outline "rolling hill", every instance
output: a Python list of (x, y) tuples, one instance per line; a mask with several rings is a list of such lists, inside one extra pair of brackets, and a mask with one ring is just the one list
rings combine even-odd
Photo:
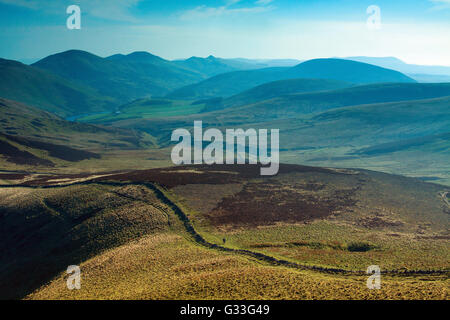
[(204, 128), (213, 127), (222, 130), (229, 128), (280, 128), (281, 161), (292, 163), (307, 163), (313, 165), (355, 167), (422, 177), (435, 180), (445, 184), (450, 184), (449, 149), (450, 145), (447, 139), (450, 125), (449, 104), (450, 84), (384, 83), (355, 86), (341, 89), (308, 93), (290, 94), (242, 106), (231, 106), (227, 108), (218, 102), (209, 106), (213, 111), (189, 115), (160, 118), (116, 120), (108, 119), (110, 124), (125, 128), (136, 128), (158, 138), (159, 144), (163, 146), (170, 145), (170, 133), (177, 128), (192, 128), (194, 120), (202, 120)]
[(168, 97), (175, 98), (184, 98), (201, 99), (215, 97), (228, 97), (256, 86), (269, 82), (280, 80), (300, 78), (309, 78), (334, 80), (350, 82), (356, 84), (378, 83), (385, 82), (414, 82), (416, 81), (396, 71), (391, 70), (363, 63), (348, 60), (338, 59), (316, 59), (304, 62), (292, 67), (286, 67), (268, 68), (253, 70), (231, 72), (215, 76), (201, 82), (178, 89), (168, 94)]
[(69, 162), (77, 162), (87, 159), (100, 159), (102, 154), (116, 150), (133, 150), (154, 146), (154, 139), (145, 133), (132, 131), (125, 129), (104, 127), (67, 121), (51, 113), (13, 101), (0, 98), (0, 138), (2, 146), (0, 153), (0, 160), (3, 169), (12, 168), (16, 166), (36, 166), (53, 167), (57, 165), (64, 167)]
[[(290, 118), (284, 126), (286, 138), (295, 130), (298, 140), (285, 141), (283, 145), (312, 146), (317, 148), (327, 146), (360, 146), (387, 143), (393, 140), (399, 140), (416, 138), (445, 133), (449, 131), (450, 121), (448, 106), (450, 102), (450, 96), (446, 97), (420, 100), (370, 104), (338, 108), (315, 114), (309, 117), (298, 118), (298, 122)], [(292, 124), (291, 128), (286, 127), (288, 122)]]
[[(194, 120), (203, 120), (205, 125), (216, 126), (243, 126), (248, 127), (254, 124), (281, 119), (300, 118), (312, 113), (322, 112), (331, 109), (357, 105), (428, 99), (450, 96), (450, 83), (431, 84), (417, 83), (388, 83), (361, 85), (332, 90), (281, 95), (267, 100), (258, 101), (260, 88), (268, 88), (266, 92), (270, 97), (270, 90), (278, 91), (277, 86), (281, 84), (281, 91), (286, 89), (284, 81), (266, 84), (238, 95), (225, 99), (204, 100), (207, 106), (203, 113), (190, 115), (179, 118), (175, 117), (169, 118), (164, 121), (145, 124), (145, 120), (140, 120), (138, 127), (144, 130), (157, 125), (162, 133), (172, 122), (174, 127), (190, 126)], [(246, 105), (240, 105), (240, 98), (250, 102)], [(333, 82), (324, 82), (316, 81), (319, 86), (327, 83), (333, 85)], [(302, 80), (293, 80), (294, 83), (302, 85)], [(133, 126), (133, 122), (129, 121), (126, 125)], [(346, 83), (334, 82), (338, 85), (344, 85)], [(388, 117), (390, 110), (386, 110)]]
[(146, 52), (135, 52), (128, 55), (115, 55), (107, 58), (103, 58), (87, 52), (78, 50), (72, 50), (49, 56), (31, 65), (46, 70), (65, 78), (74, 80), (97, 90), (102, 94), (115, 98), (122, 103), (142, 97), (154, 95), (163, 95), (176, 88), (199, 81), (204, 78), (200, 73), (177, 66), (173, 63)]
[(434, 181), (450, 186), (450, 141), (449, 137), (450, 119), (449, 109), (450, 97), (439, 98), (420, 100), (383, 103), (345, 107), (330, 110), (310, 116), (262, 123), (257, 125), (261, 127), (280, 128), (280, 145), (282, 149), (281, 160), (289, 162), (325, 166), (355, 167), (410, 176), (421, 177), (426, 180)]
[[(400, 83), (382, 83), (356, 86), (340, 89), (316, 92), (298, 93), (285, 95), (255, 103), (257, 99), (250, 100), (250, 104), (242, 106), (238, 102), (236, 107), (223, 109), (223, 115), (219, 109), (214, 115), (224, 120), (228, 117), (232, 117), (238, 115), (240, 117), (247, 116), (255, 122), (273, 118), (286, 118), (311, 113), (324, 111), (330, 109), (347, 106), (388, 102), (427, 99), (441, 97), (450, 96), (450, 83), (436, 84)], [(231, 101), (231, 106), (233, 106), (233, 97), (224, 101)], [(229, 106), (224, 102), (224, 107)]]
[(207, 105), (206, 110), (210, 111), (235, 106), (241, 106), (258, 102), (284, 95), (298, 93), (322, 91), (344, 88), (352, 86), (352, 84), (347, 82), (341, 81), (321, 79), (290, 79), (288, 80), (280, 80), (263, 84), (227, 98), (220, 100), (213, 99), (209, 101), (206, 101)]
[(75, 114), (93, 112), (100, 112), (111, 108), (115, 104), (115, 100), (100, 94), (97, 91), (82, 84), (76, 83), (53, 74), (34, 67), (28, 66), (16, 61), (10, 60), (0, 59), (0, 97), (18, 101), (64, 116)]
[(241, 70), (250, 70), (274, 67), (290, 67), (298, 64), (301, 61), (292, 59), (254, 59), (234, 58), (228, 59), (215, 57), (211, 55), (205, 58), (193, 57), (183, 60), (176, 60), (172, 61), (179, 65), (204, 74), (206, 78), (223, 73)]
[(103, 149), (109, 142), (109, 147), (120, 147), (126, 149), (137, 148), (151, 144), (151, 139), (141, 133), (115, 128), (80, 123), (67, 121), (53, 114), (34, 107), (13, 101), (0, 98), (0, 132), (8, 135), (40, 140), (44, 142), (66, 144), (83, 149)]
[[(362, 170), (344, 170), (281, 164), (279, 176), (270, 178), (259, 176), (259, 167), (246, 165), (187, 166), (126, 172), (99, 177), (90, 176), (82, 183), (77, 176), (64, 175), (28, 176), (16, 177), (16, 186), (0, 186), (0, 224), (5, 232), (0, 233), (0, 298), (56, 299), (198, 299), (231, 297), (250, 299), (304, 299), (308, 298), (389, 299), (439, 298), (445, 295), (445, 283), (448, 267), (445, 251), (448, 239), (447, 205), (442, 196), (443, 187), (414, 179)], [(367, 279), (366, 267), (372, 264), (378, 264), (383, 272), (383, 290), (367, 290), (364, 285)], [(82, 290), (67, 290), (65, 286), (67, 265), (78, 264), (82, 271)]]

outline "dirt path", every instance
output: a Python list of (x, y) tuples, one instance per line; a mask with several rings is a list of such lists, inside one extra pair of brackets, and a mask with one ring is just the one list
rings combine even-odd
[[(172, 210), (180, 219), (184, 224), (186, 230), (194, 239), (200, 245), (213, 249), (247, 256), (272, 265), (289, 267), (301, 270), (310, 270), (324, 273), (354, 275), (367, 275), (366, 271), (362, 271), (360, 270), (354, 271), (337, 268), (329, 268), (310, 265), (305, 265), (290, 261), (275, 258), (262, 253), (252, 251), (244, 249), (235, 249), (224, 247), (220, 245), (211, 243), (204, 239), (195, 229), (188, 217), (178, 205), (167, 196), (165, 191), (160, 187), (153, 184), (145, 185), (153, 190), (160, 200)], [(448, 274), (449, 270), (382, 270), (381, 274), (412, 275), (423, 275), (425, 274), (432, 275)]]
[[(185, 230), (197, 244), (212, 249), (224, 252), (233, 253), (248, 257), (276, 266), (282, 266), (302, 270), (309, 270), (323, 273), (349, 275), (366, 275), (366, 271), (359, 270), (355, 271), (336, 268), (329, 268), (310, 265), (305, 265), (298, 263), (277, 258), (258, 252), (251, 251), (246, 249), (233, 249), (209, 242), (203, 238), (203, 236), (197, 232), (189, 219), (182, 209), (173, 201), (169, 197), (163, 188), (152, 183), (137, 183), (115, 182), (93, 181), (75, 182), (77, 183), (41, 186), (16, 185), (10, 186), (0, 185), (0, 188), (33, 188), (37, 189), (58, 188), (66, 187), (76, 185), (86, 185), (93, 184), (115, 186), (124, 186), (128, 185), (137, 186), (143, 186), (155, 192), (158, 199), (174, 213), (180, 219), (184, 226)], [(403, 275), (407, 276), (414, 275), (436, 275), (449, 274), (449, 270), (405, 270), (382, 270), (381, 274)], [(156, 207), (168, 215), (170, 214), (167, 209), (162, 206)], [(446, 192), (441, 196), (446, 197), (448, 192)], [(444, 200), (448, 203), (447, 199)]]

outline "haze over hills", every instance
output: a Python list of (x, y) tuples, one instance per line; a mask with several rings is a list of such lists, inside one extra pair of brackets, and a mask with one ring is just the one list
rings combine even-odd
[[(171, 130), (180, 127), (191, 127), (194, 120), (203, 120), (205, 127), (244, 126), (279, 126), (282, 131), (292, 132), (290, 137), (303, 135), (295, 128), (321, 128), (319, 132), (305, 133), (316, 138), (318, 154), (326, 154), (325, 149), (337, 148), (338, 144), (352, 146), (338, 153), (343, 157), (377, 157), (388, 154), (399, 145), (403, 151), (426, 146), (435, 151), (439, 149), (445, 156), (445, 129), (436, 125), (447, 118), (444, 111), (434, 125), (428, 123), (423, 126), (427, 131), (416, 130), (416, 134), (400, 131), (386, 138), (378, 134), (371, 140), (360, 134), (360, 138), (352, 142), (342, 132), (350, 132), (351, 137), (358, 136), (357, 131), (365, 131), (358, 123), (352, 124), (354, 131), (348, 128), (349, 119), (338, 119), (335, 127), (340, 129), (336, 139), (325, 134), (334, 131), (325, 129), (327, 125), (334, 127), (334, 122), (322, 126), (319, 115), (331, 109), (338, 110), (346, 107), (377, 104), (381, 111), (387, 103), (410, 101), (415, 109), (430, 99), (450, 96), (449, 84), (420, 84), (399, 72), (364, 63), (340, 59), (317, 59), (304, 62), (292, 67), (283, 67), (251, 69), (262, 65), (263, 60), (225, 59), (212, 57), (200, 58), (195, 57), (185, 60), (169, 61), (146, 52), (136, 52), (126, 55), (119, 54), (103, 58), (82, 51), (72, 50), (48, 57), (35, 64), (38, 68), (10, 61), (3, 68), (15, 76), (24, 70), (34, 76), (23, 77), (24, 83), (3, 81), (3, 85), (14, 86), (3, 92), (20, 92), (16, 96), (23, 100), (30, 100), (33, 105), (56, 112), (62, 116), (88, 114), (83, 120), (125, 129), (112, 139), (108, 128), (100, 139), (92, 139), (92, 132), (105, 129), (87, 127), (76, 131), (70, 123), (62, 123), (60, 119), (41, 120), (47, 116), (36, 114), (24, 120), (24, 115), (12, 108), (15, 117), (4, 116), (2, 127), (5, 134), (52, 143), (52, 139), (71, 139), (79, 135), (74, 146), (81, 148), (104, 148), (109, 140), (119, 148), (139, 148), (143, 145), (157, 145), (153, 137), (157, 137), (160, 146), (168, 146)], [(72, 99), (70, 105), (84, 106), (72, 98), (85, 95), (88, 106), (72, 110), (61, 103), (58, 94), (48, 94), (49, 80), (60, 90), (65, 85), (74, 90), (73, 94), (64, 96)], [(189, 99), (220, 96), (226, 98), (199, 100), (177, 100), (145, 97), (147, 91), (157, 88), (166, 92), (186, 81), (193, 81), (207, 79), (173, 91), (168, 97), (179, 96)], [(283, 142), (284, 152), (293, 152), (302, 147), (298, 141)], [(318, 155), (301, 158), (310, 161), (327, 157)], [(321, 136), (331, 144), (325, 146), (319, 143)], [(446, 100), (429, 102), (445, 106)], [(294, 60), (271, 62), (290, 64)], [(104, 98), (99, 91), (108, 93), (108, 98)], [(355, 116), (362, 124), (366, 121)], [(98, 100), (105, 103), (90, 103)], [(228, 72), (240, 68), (248, 69)], [(28, 90), (32, 84), (36, 89)], [(95, 114), (104, 110), (106, 114)], [(438, 111), (428, 110), (433, 114)], [(388, 115), (392, 110), (386, 109)], [(82, 133), (85, 129), (89, 134)]]
[(235, 58), (226, 60), (230, 61), (244, 63), (246, 63), (250, 65), (254, 65), (259, 67), (257, 68), (278, 67), (291, 67), (297, 65), (303, 61), (295, 59), (254, 59), (238, 58)]
[(215, 75), (232, 71), (244, 69), (256, 69), (266, 65), (229, 59), (216, 58), (212, 56), (205, 58), (192, 57), (185, 60), (169, 61), (147, 52), (134, 52), (127, 55), (117, 54), (104, 58), (95, 55), (88, 52), (77, 50), (70, 50), (49, 56), (36, 62), (32, 66), (48, 71), (64, 78), (90, 87), (102, 94), (113, 98), (122, 103), (139, 98), (154, 96), (162, 96), (170, 91), (186, 85), (195, 83)]
[[(237, 64), (230, 63), (229, 64), (227, 60), (223, 59), (216, 58), (212, 56), (208, 56), (207, 58), (192, 57), (185, 60), (175, 60), (174, 63), (185, 68), (199, 72), (208, 77), (214, 76), (218, 74), (227, 72), (234, 71), (245, 68), (245, 64), (241, 64), (238, 69)], [(247, 68), (252, 68), (252, 65), (248, 65)]]
[(191, 98), (198, 99), (216, 97), (227, 97), (238, 93), (264, 83), (279, 80), (301, 78), (310, 78), (336, 80), (350, 82), (356, 84), (387, 82), (414, 82), (416, 81), (399, 72), (363, 63), (340, 59), (316, 59), (304, 62), (296, 66), (292, 67), (265, 68), (263, 69), (231, 72), (212, 77), (199, 83), (187, 86), (176, 90), (167, 95), (168, 97), (175, 98)]
[(401, 60), (397, 58), (393, 57), (368, 57), (360, 56), (358, 57), (349, 57), (345, 58), (345, 59), (367, 63), (399, 71), (406, 74), (416, 74), (439, 75), (445, 75), (450, 76), (450, 67), (446, 66), (420, 65), (408, 64)]

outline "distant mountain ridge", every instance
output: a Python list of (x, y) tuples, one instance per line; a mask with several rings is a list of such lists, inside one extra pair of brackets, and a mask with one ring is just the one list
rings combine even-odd
[(417, 74), (440, 75), (445, 75), (450, 76), (450, 66), (441, 66), (408, 64), (401, 60), (397, 58), (393, 57), (374, 57), (356, 56), (354, 57), (348, 57), (343, 59), (346, 59), (371, 64), (387, 68), (396, 70), (406, 74)]
[[(237, 66), (230, 65), (225, 59), (220, 59), (210, 56), (206, 58), (192, 57), (185, 60), (175, 60), (174, 63), (185, 68), (197, 71), (208, 77), (214, 76), (218, 74), (239, 70)], [(248, 66), (250, 68), (252, 67)]]
[(215, 97), (228, 97), (261, 84), (273, 81), (300, 78), (309, 78), (335, 80), (350, 82), (356, 84), (391, 82), (415, 83), (416, 81), (397, 71), (391, 70), (368, 64), (342, 59), (315, 59), (304, 62), (293, 67), (286, 67), (268, 68), (244, 71), (238, 71), (221, 74), (198, 83), (177, 89), (170, 93), (167, 97), (176, 98), (192, 98), (201, 99)]
[(78, 50), (72, 50), (49, 56), (31, 65), (51, 72), (65, 78), (80, 82), (97, 90), (102, 94), (113, 97), (121, 102), (126, 102), (132, 99), (154, 95), (162, 95), (178, 87), (204, 79), (201, 74), (175, 66), (170, 62), (146, 52), (138, 52), (127, 55), (117, 55), (107, 58), (103, 58), (87, 52)]

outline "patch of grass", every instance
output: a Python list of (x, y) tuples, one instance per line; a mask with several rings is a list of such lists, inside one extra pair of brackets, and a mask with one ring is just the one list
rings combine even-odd
[[(0, 219), (3, 229), (9, 231), (0, 233), (0, 299), (19, 298), (46, 282), (72, 264), (78, 264), (108, 249), (141, 237), (147, 234), (163, 232), (169, 229), (169, 221), (167, 215), (159, 209), (160, 203), (151, 191), (141, 187), (116, 187), (90, 185), (86, 186), (75, 186), (42, 190), (38, 189), (0, 189)], [(36, 267), (44, 262), (46, 267)]]
[(61, 274), (48, 284), (27, 297), (27, 299), (206, 299), (286, 299), (290, 300), (319, 299), (446, 299), (446, 282), (439, 278), (403, 279), (383, 277), (381, 290), (369, 290), (366, 286), (367, 277), (345, 277), (319, 274), (312, 272), (301, 272), (281, 267), (273, 267), (257, 264), (252, 261), (233, 254), (225, 254), (199, 247), (178, 235), (168, 233), (146, 236), (139, 240), (108, 251), (81, 264), (81, 290), (68, 290), (65, 286), (67, 274)]

